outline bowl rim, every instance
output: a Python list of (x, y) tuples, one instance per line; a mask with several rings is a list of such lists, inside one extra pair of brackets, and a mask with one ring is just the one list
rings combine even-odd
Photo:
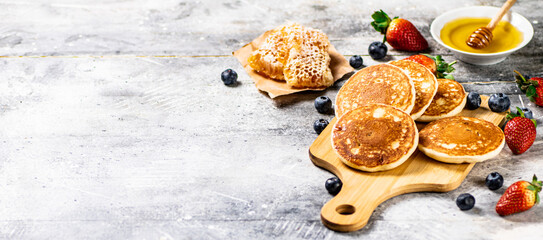
[(437, 41), (439, 44), (452, 51), (455, 52), (471, 56), (487, 57), (508, 55), (522, 48), (528, 44), (532, 39), (534, 34), (534, 30), (532, 25), (530, 21), (520, 14), (514, 11), (510, 10), (512, 14), (528, 23), (529, 28), (529, 32), (523, 32), (525, 36), (529, 36), (529, 39), (526, 39), (514, 48), (505, 51), (494, 53), (473, 53), (460, 50), (451, 47), (444, 43), (436, 32), (442, 29), (436, 29), (435, 25), (437, 20), (456, 12), (460, 12), (464, 11), (484, 8), (496, 10), (499, 10), (500, 8), (492, 6), (470, 6), (468, 7), (456, 8), (443, 13), (436, 17), (432, 22), (430, 26), (430, 32), (435, 41)]

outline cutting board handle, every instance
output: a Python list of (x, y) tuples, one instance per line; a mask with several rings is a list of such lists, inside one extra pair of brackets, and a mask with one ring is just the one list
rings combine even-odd
[[(388, 195), (389, 194), (378, 192), (373, 192), (373, 194), (368, 194), (367, 188), (363, 186), (357, 186), (345, 185), (345, 183), (349, 183), (349, 181), (343, 181), (344, 184), (340, 193), (324, 205), (321, 211), (321, 220), (327, 227), (336, 231), (340, 231), (344, 232), (351, 231), (362, 228), (368, 221), (374, 210), (380, 203), (387, 199), (377, 199), (385, 197), (384, 194)], [(364, 199), (364, 201), (360, 201), (360, 199)]]

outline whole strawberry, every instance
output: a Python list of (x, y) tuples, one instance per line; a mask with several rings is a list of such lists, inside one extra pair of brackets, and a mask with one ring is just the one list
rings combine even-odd
[(509, 120), (505, 125), (504, 130), (505, 140), (508, 146), (514, 154), (522, 154), (530, 148), (534, 141), (536, 137), (536, 123), (535, 119), (529, 119), (525, 117), (521, 109), (517, 107), (518, 115), (510, 113), (505, 117)]
[(518, 75), (515, 78), (518, 86), (521, 90), (521, 91), (525, 93), (528, 98), (537, 105), (539, 106), (543, 106), (543, 78), (539, 77), (535, 77), (531, 78), (527, 81), (524, 76), (517, 71), (513, 71)]
[(436, 65), (435, 61), (431, 58), (421, 54), (417, 54), (419, 55), (413, 55), (409, 57), (405, 58), (405, 60), (413, 61), (418, 63), (421, 64), (427, 68), (434, 74), (436, 73)]
[(426, 54), (420, 54), (416, 55), (413, 55), (404, 59), (407, 60), (413, 61), (423, 65), (436, 75), (437, 78), (445, 78), (449, 79), (454, 80), (454, 77), (450, 74), (456, 69), (452, 66), (457, 63), (454, 61), (450, 63), (445, 62), (441, 55), (433, 56)]
[(542, 182), (537, 180), (537, 178), (534, 174), (532, 182), (524, 181), (517, 181), (507, 188), (505, 192), (501, 197), (497, 203), (496, 207), (496, 211), (499, 215), (504, 216), (528, 210), (534, 206), (535, 204), (539, 203), (539, 196), (538, 194), (541, 190)]
[(373, 13), (371, 17), (375, 20), (370, 24), (378, 31), (385, 35), (383, 42), (388, 42), (393, 48), (398, 50), (413, 51), (420, 51), (424, 50), (428, 48), (428, 43), (422, 35), (412, 23), (407, 20), (396, 17), (392, 19), (382, 10)]

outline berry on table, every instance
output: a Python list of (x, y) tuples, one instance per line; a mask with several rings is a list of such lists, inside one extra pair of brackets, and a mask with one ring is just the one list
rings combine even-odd
[(221, 74), (221, 78), (224, 84), (227, 85), (231, 85), (236, 84), (238, 75), (237, 75), (236, 71), (235, 71), (231, 69), (225, 69)]
[(481, 101), (480, 95), (476, 92), (470, 92), (467, 97), (466, 108), (470, 110), (474, 110), (480, 107)]
[[(520, 109), (523, 113), (525, 118), (531, 119), (535, 119), (533, 117), (533, 112), (528, 108), (524, 107), (520, 108), (521, 107), (517, 107), (511, 110), (511, 115), (514, 116), (521, 116), (521, 113), (517, 110)], [(505, 122), (502, 126), (501, 129), (504, 130), (505, 126), (506, 126), (510, 119), (509, 120), (506, 116), (506, 120)]]
[(487, 187), (491, 190), (496, 190), (502, 187), (503, 185), (504, 180), (502, 175), (497, 172), (491, 172), (486, 178), (485, 183)]
[(352, 68), (358, 69), (362, 67), (363, 65), (363, 61), (362, 57), (358, 55), (355, 55), (350, 58), (349, 62)]
[(539, 202), (539, 193), (542, 188), (542, 182), (538, 180), (535, 174), (531, 182), (521, 180), (514, 183), (508, 187), (497, 203), (495, 209), (500, 216), (504, 216), (528, 210), (532, 208), (536, 204)]
[(332, 102), (330, 98), (326, 96), (320, 96), (315, 99), (314, 104), (315, 107), (318, 112), (323, 114), (330, 113), (332, 110)]
[(409, 57), (405, 58), (405, 60), (408, 60), (416, 62), (423, 65), (427, 68), (434, 74), (436, 74), (436, 66), (437, 68), (436, 61), (437, 60), (436, 57), (438, 56), (434, 56), (426, 55), (419, 54), (417, 55), (413, 55)]
[(326, 180), (325, 185), (326, 190), (332, 195), (337, 195), (340, 191), (342, 187), (342, 183), (340, 179), (336, 177), (333, 177)]
[(497, 93), (491, 95), (488, 101), (488, 104), (491, 111), (496, 112), (503, 112), (509, 109), (510, 105), (510, 100), (508, 96), (503, 93)]
[(510, 149), (515, 154), (521, 154), (528, 150), (531, 147), (535, 140), (537, 133), (536, 129), (537, 123), (535, 119), (530, 119), (526, 118), (522, 110), (517, 106), (517, 111), (520, 115), (520, 116), (511, 112), (505, 117), (509, 121), (505, 124), (504, 129), (505, 141)]
[(408, 20), (397, 17), (391, 18), (382, 10), (373, 13), (371, 16), (374, 20), (371, 24), (375, 30), (385, 35), (383, 42), (387, 41), (394, 49), (401, 50), (418, 52), (428, 48), (428, 43), (426, 40), (414, 25)]
[(473, 208), (475, 204), (475, 199), (471, 194), (467, 193), (463, 193), (458, 196), (456, 200), (456, 205), (462, 210), (469, 210)]
[(527, 97), (538, 106), (543, 106), (543, 78), (539, 77), (535, 77), (529, 78), (531, 77), (524, 76), (517, 71), (513, 71), (518, 75), (515, 78), (517, 84), (521, 91), (526, 94)]
[[(533, 113), (529, 108), (523, 107), (519, 109), (523, 112), (525, 118), (531, 119), (535, 119), (533, 117)], [(519, 116), (521, 115), (519, 111), (518, 113), (518, 109), (515, 109), (511, 111), (516, 115), (520, 115)]]
[(316, 133), (319, 134), (324, 130), (329, 123), (327, 120), (323, 119), (319, 119), (314, 122), (313, 127)]
[(386, 45), (382, 42), (375, 42), (371, 43), (368, 49), (368, 54), (369, 52), (370, 57), (376, 60), (384, 58), (386, 56), (388, 49)]

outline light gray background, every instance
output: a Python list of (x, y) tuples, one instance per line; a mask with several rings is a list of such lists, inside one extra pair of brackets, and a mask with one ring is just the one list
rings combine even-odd
[[(398, 0), (378, 1), (178, 1), (119, 1), (107, 0), (85, 1), (0, 1), (0, 72), (0, 238), (13, 239), (388, 239), (533, 239), (542, 234), (543, 207), (539, 206), (527, 212), (503, 218), (495, 214), (494, 207), (504, 189), (493, 192), (484, 187), (484, 177), (494, 170), (503, 174), (506, 185), (539, 173), (543, 178), (542, 139), (539, 135), (529, 152), (514, 157), (507, 148), (496, 158), (477, 165), (458, 189), (447, 193), (420, 193), (403, 195), (387, 201), (377, 208), (366, 227), (357, 232), (339, 233), (328, 230), (320, 221), (320, 208), (332, 197), (325, 190), (324, 181), (333, 175), (313, 165), (308, 157), (308, 148), (316, 137), (311, 124), (318, 118), (332, 119), (332, 115), (321, 115), (313, 108), (313, 99), (321, 94), (334, 98), (343, 81), (325, 92), (307, 93), (274, 100), (259, 92), (231, 53), (265, 31), (290, 20), (323, 30), (338, 50), (348, 58), (354, 54), (362, 54), (366, 66), (377, 63), (367, 55), (368, 44), (383, 38), (369, 26), (373, 10), (383, 9), (393, 16), (399, 15), (412, 21), (429, 41), (432, 54), (442, 54), (449, 62), (455, 58), (431, 38), (428, 31), (432, 19), (449, 9), (475, 5), (500, 6), (503, 1)], [(514, 107), (525, 103), (541, 121), (543, 110), (528, 102), (513, 83), (513, 69), (532, 75), (543, 76), (542, 1), (517, 1), (513, 9), (528, 18), (535, 28), (535, 36), (530, 44), (500, 64), (484, 67), (458, 63), (455, 77), (468, 90), (487, 94), (503, 92), (510, 96)], [(472, 211), (460, 211), (453, 202), (462, 192), (470, 192), (478, 200)], [(226, 67), (238, 71), (240, 86), (225, 87), (219, 76)], [(404, 58), (411, 53), (390, 50), (386, 61)]]

